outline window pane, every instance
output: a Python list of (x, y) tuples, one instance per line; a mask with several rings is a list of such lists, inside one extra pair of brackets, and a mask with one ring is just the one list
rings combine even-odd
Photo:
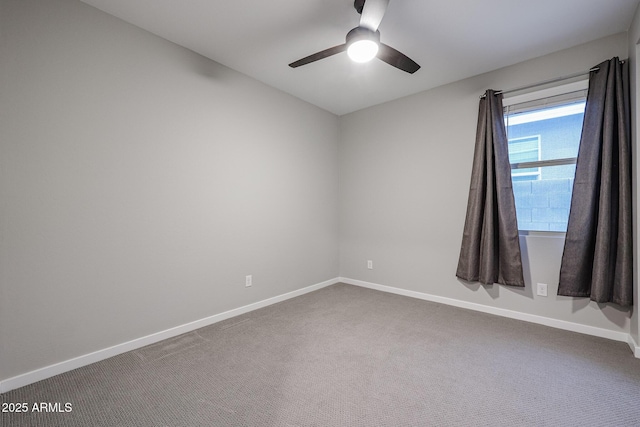
[(585, 103), (580, 102), (567, 105), (540, 109), (523, 113), (511, 114), (507, 115), (507, 133), (509, 141), (521, 139), (538, 135), (540, 142), (540, 160), (577, 157), (583, 120)]
[[(584, 100), (574, 101), (564, 104), (555, 104), (551, 107), (540, 106), (536, 108), (529, 107), (519, 110), (517, 105), (511, 107), (520, 112), (505, 115), (509, 145), (509, 159), (512, 164), (527, 162), (571, 158), (577, 157), (582, 127), (585, 104)], [(575, 172), (575, 164), (558, 166), (545, 166), (529, 168), (512, 169), (512, 176), (519, 230), (566, 232)]]
[(540, 179), (532, 180), (525, 180), (521, 177), (513, 177), (513, 188), (516, 206), (518, 225), (519, 230), (546, 231), (553, 231), (566, 232), (569, 211), (571, 200), (575, 170), (575, 165), (564, 165), (562, 166), (551, 166), (541, 167)]

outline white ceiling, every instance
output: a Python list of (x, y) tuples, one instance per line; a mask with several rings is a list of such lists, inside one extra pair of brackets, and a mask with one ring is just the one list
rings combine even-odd
[(318, 51), (343, 43), (347, 32), (357, 26), (360, 17), (353, 7), (353, 0), (83, 0), (84, 2), (240, 72), (339, 115), (479, 74), (627, 30), (639, 0), (392, 0), (380, 27), (381, 41), (403, 52), (423, 67), (412, 76), (378, 60), (365, 64), (352, 63), (344, 53), (295, 69), (288, 67), (289, 63)]

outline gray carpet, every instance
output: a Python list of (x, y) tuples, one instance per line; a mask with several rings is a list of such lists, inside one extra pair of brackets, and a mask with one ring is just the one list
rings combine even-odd
[(72, 413), (2, 414), (2, 426), (443, 426), (640, 426), (640, 360), (634, 358), (626, 344), (347, 285), (339, 284), (33, 384), (2, 395), (2, 402), (55, 402), (72, 404)]

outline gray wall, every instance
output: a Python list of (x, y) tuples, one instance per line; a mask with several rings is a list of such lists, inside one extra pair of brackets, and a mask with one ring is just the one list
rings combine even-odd
[[(474, 303), (627, 333), (630, 327), (630, 313), (609, 305), (601, 307), (589, 300), (556, 296), (560, 262), (564, 241), (562, 235), (550, 236), (530, 235), (521, 237), (527, 287), (522, 289), (499, 286), (464, 285), (455, 276), (465, 216), (475, 137), (479, 96), (488, 88), (506, 89), (583, 71), (613, 56), (627, 57), (627, 33), (622, 33), (611, 37), (498, 70), (344, 116), (340, 119), (340, 275), (344, 277)], [(535, 296), (531, 285), (540, 282), (549, 284), (549, 297)], [(373, 260), (374, 270), (367, 270), (367, 259)], [(420, 72), (429, 73), (427, 65)]]
[[(337, 117), (74, 0), (0, 0), (0, 380), (336, 277), (338, 273), (337, 206)], [(253, 287), (245, 289), (244, 278), (253, 274)]]

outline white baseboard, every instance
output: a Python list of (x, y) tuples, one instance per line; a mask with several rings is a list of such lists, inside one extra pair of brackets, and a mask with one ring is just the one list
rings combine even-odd
[(628, 344), (631, 350), (636, 358), (640, 358), (640, 345), (636, 342), (631, 334), (629, 334), (628, 339)]
[(628, 343), (634, 353), (635, 357), (640, 358), (640, 349), (633, 339), (630, 334), (571, 322), (530, 314), (454, 299), (388, 286), (352, 279), (341, 277), (340, 282), (386, 292), (415, 298), (463, 308), (543, 325), (556, 328)]
[(4, 393), (9, 391), (81, 367), (130, 351), (210, 325), (227, 319), (305, 294), (331, 285), (340, 282), (335, 278), (294, 291), (211, 316), (136, 339), (71, 359), (48, 366), (0, 381), (0, 393)]

